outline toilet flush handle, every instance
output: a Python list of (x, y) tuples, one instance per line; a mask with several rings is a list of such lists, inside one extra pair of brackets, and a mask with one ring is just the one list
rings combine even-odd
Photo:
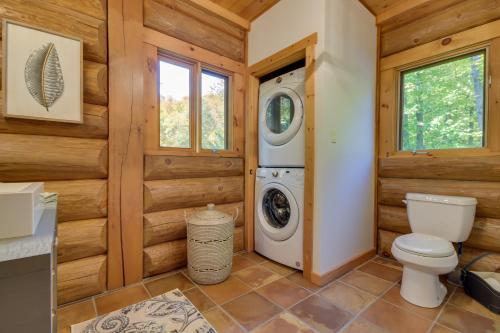
[(407, 205), (407, 200), (404, 199), (404, 200), (401, 201), (406, 205)]

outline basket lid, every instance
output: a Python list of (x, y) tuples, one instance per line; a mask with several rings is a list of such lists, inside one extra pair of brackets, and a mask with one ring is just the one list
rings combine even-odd
[(221, 211), (215, 210), (215, 204), (211, 203), (207, 205), (207, 209), (195, 213), (188, 218), (188, 223), (198, 225), (213, 225), (224, 224), (229, 223), (233, 221), (233, 217)]

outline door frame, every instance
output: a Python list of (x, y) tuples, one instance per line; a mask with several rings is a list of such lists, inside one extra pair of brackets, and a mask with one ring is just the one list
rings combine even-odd
[(306, 72), (304, 109), (306, 110), (304, 119), (306, 128), (305, 135), (305, 171), (304, 194), (304, 221), (303, 254), (304, 266), (303, 275), (307, 280), (312, 281), (313, 253), (314, 216), (315, 144), (315, 69), (316, 62), (315, 55), (315, 47), (317, 43), (317, 33), (314, 33), (249, 67), (247, 73), (247, 105), (245, 153), (245, 247), (248, 252), (254, 252), (255, 181), (258, 164), (258, 150), (259, 80), (263, 76), (299, 60), (305, 59), (305, 68)]

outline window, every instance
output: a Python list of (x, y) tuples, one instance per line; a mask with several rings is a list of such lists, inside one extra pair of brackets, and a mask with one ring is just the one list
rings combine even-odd
[(201, 145), (202, 149), (217, 150), (224, 150), (228, 148), (227, 132), (228, 132), (228, 93), (229, 77), (203, 68), (201, 76), (201, 97), (202, 101), (201, 120), (202, 126), (201, 130), (202, 140)]
[(486, 89), (485, 85), (486, 69), (486, 49), (416, 68), (400, 72), (400, 114), (399, 149), (405, 151), (411, 151), (437, 149), (469, 148), (485, 147), (485, 137)]
[(231, 146), (230, 137), (230, 102), (229, 97), (230, 76), (214, 70), (201, 63), (175, 58), (170, 56), (160, 55), (158, 63), (159, 71), (159, 148), (174, 149), (197, 153), (203, 152), (212, 153), (229, 150)]
[(191, 118), (191, 77), (192, 68), (187, 64), (169, 59), (163, 59), (159, 61), (159, 101), (160, 123), (160, 147), (185, 148), (191, 148), (190, 120)]

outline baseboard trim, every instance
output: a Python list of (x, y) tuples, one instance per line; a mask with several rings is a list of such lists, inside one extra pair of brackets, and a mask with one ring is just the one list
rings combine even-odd
[(364, 262), (372, 258), (376, 255), (376, 249), (372, 249), (368, 251), (350, 259), (349, 260), (326, 273), (322, 275), (316, 274), (318, 273), (313, 272), (311, 278), (312, 282), (317, 285), (323, 286), (339, 277), (356, 267), (360, 265)]

